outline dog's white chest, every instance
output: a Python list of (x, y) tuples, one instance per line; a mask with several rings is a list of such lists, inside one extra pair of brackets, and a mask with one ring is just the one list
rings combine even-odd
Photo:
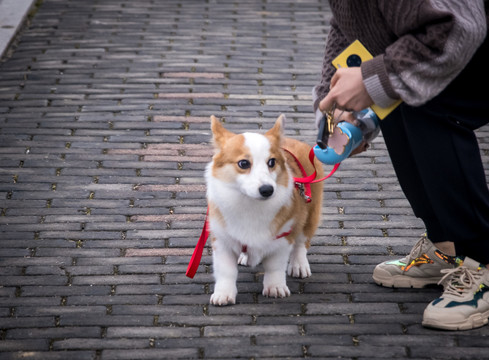
[(281, 247), (288, 246), (288, 242), (285, 237), (277, 238), (277, 235), (290, 231), (293, 226), (293, 220), (290, 220), (279, 229), (274, 226), (274, 220), (278, 211), (267, 211), (253, 206), (246, 201), (242, 201), (238, 207), (228, 206), (219, 209), (223, 217), (222, 219), (210, 219), (210, 227), (212, 232), (215, 236), (219, 246), (229, 247), (236, 255), (241, 254), (240, 263), (244, 265), (255, 266), (261, 262), (268, 254), (272, 253)]

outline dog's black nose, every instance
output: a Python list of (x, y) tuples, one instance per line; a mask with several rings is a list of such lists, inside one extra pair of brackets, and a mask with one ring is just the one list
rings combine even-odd
[(267, 198), (271, 196), (273, 194), (274, 190), (273, 186), (271, 185), (261, 185), (259, 189), (259, 193), (265, 198)]

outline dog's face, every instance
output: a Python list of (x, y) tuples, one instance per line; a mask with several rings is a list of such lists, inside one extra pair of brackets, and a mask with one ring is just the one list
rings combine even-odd
[(225, 129), (216, 117), (211, 116), (211, 127), (213, 135), (213, 140), (216, 151), (213, 159), (212, 176), (235, 188), (242, 194), (251, 198), (264, 200), (273, 198), (278, 186), (287, 186), (289, 179), (281, 146), (284, 116), (282, 115), (277, 120), (273, 128), (264, 134), (251, 133), (235, 134)]

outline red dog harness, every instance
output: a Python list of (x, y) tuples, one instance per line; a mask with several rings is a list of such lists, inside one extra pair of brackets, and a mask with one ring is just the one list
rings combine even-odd
[[(303, 177), (299, 178), (293, 178), (296, 187), (304, 198), (306, 202), (311, 202), (311, 184), (323, 181), (332, 176), (338, 168), (340, 164), (336, 164), (328, 175), (320, 179), (316, 179), (317, 173), (314, 161), (315, 156), (312, 147), (309, 153), (309, 160), (315, 169), (312, 174), (308, 176), (304, 168), (296, 156), (287, 149), (282, 149), (293, 157), (300, 169)], [(186, 277), (193, 278), (199, 266), (205, 244), (209, 236), (208, 223), (207, 219), (208, 215), (208, 208), (202, 231), (193, 253), (186, 272)], [(276, 239), (287, 236), (292, 232), (292, 228), (290, 231), (279, 234)], [(246, 246), (243, 246), (242, 251), (246, 252)]]

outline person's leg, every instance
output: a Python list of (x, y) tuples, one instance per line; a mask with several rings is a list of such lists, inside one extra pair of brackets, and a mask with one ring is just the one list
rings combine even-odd
[[(489, 42), (487, 39), (471, 62), (456, 80), (434, 100), (423, 106), (415, 108), (404, 105), (387, 121), (381, 123), (385, 140), (401, 185), (417, 216), (423, 219), (432, 238), (440, 245), (442, 240), (455, 242), (457, 257), (445, 257), (454, 267), (441, 269), (443, 277), (440, 282), (444, 287), (443, 295), (429, 304), (423, 315), (423, 326), (454, 330), (472, 329), (488, 323), (489, 311), (489, 192), (477, 140), (473, 130), (489, 122), (489, 106), (485, 95), (473, 85), (479, 83), (488, 83), (489, 79), (485, 57), (489, 50)], [(419, 260), (400, 267), (407, 274), (427, 273), (437, 262), (430, 259), (441, 254), (427, 245), (425, 241), (420, 241), (404, 260), (412, 260), (416, 255)], [(382, 263), (375, 268), (374, 274), (394, 273), (395, 267)], [(422, 263), (416, 271), (411, 270), (417, 263)], [(403, 146), (408, 150), (403, 157)]]
[[(427, 225), (428, 235), (434, 241), (454, 241), (457, 255), (468, 256), (489, 265), (489, 193), (477, 139), (473, 130), (483, 125), (488, 119), (470, 115), (464, 109), (479, 107), (481, 111), (489, 111), (489, 107), (482, 103), (471, 103), (470, 107), (462, 101), (457, 109), (446, 111), (447, 106), (439, 100), (418, 108), (405, 106), (401, 110), (408, 141), (423, 186), (420, 191), (427, 199), (422, 203), (431, 205), (428, 210), (418, 210), (417, 216), (421, 217)], [(436, 223), (434, 231), (428, 227)], [(452, 105), (456, 99), (449, 98)]]
[[(488, 121), (489, 108), (485, 101), (456, 99), (449, 94), (442, 94), (437, 100), (416, 108), (403, 105), (380, 123), (386, 145), (401, 186), (416, 216), (424, 221), (428, 237), (445, 255), (455, 255), (452, 243), (456, 243), (456, 254), (475, 258), (484, 263), (489, 264), (489, 194), (477, 140), (473, 131)], [(415, 286), (424, 284), (403, 278), (396, 280), (387, 279), (399, 272), (393, 268), (394, 264), (389, 263), (390, 271), (384, 264), (374, 271), (374, 279), (385, 286)], [(423, 270), (421, 275), (411, 271), (415, 277), (428, 275), (423, 281), (435, 281), (436, 277), (427, 270), (428, 266), (421, 261), (418, 268)], [(416, 260), (419, 254), (415, 253), (397, 264), (402, 266), (404, 262)], [(409, 275), (404, 270), (403, 275)]]
[(450, 255), (455, 255), (454, 243), (446, 242), (443, 229), (428, 196), (418, 164), (412, 150), (407, 134), (402, 110), (399, 108), (380, 123), (384, 139), (394, 168), (402, 189), (416, 216), (422, 219), (427, 229), (427, 237), (422, 237), (406, 257), (392, 261), (386, 261), (376, 266), (373, 273), (373, 278), (376, 283), (388, 287), (413, 287), (417, 288), (432, 284), (437, 284), (442, 277), (441, 270), (454, 268), (454, 260)]
[(427, 230), (427, 235), (433, 243), (445, 242), (444, 231), (432, 206), (423, 180), (421, 171), (418, 166), (418, 162), (414, 155), (405, 124), (406, 117), (404, 116), (403, 105), (386, 118), (380, 122), (382, 132), (392, 163), (401, 187), (414, 212), (415, 216), (423, 220)]
[[(445, 188), (445, 181), (442, 188), (447, 198), (434, 205), (446, 231), (446, 239), (454, 241), (456, 248), (458, 266), (451, 270), (445, 270), (441, 283), (444, 287), (444, 293), (428, 305), (423, 314), (423, 326), (452, 330), (462, 330), (480, 327), (488, 323), (489, 310), (489, 192), (476, 137), (473, 130), (487, 123), (489, 119), (489, 107), (486, 100), (474, 93), (463, 94), (448, 90), (433, 109), (438, 113), (446, 112), (445, 118), (450, 128), (444, 148), (448, 158), (453, 160), (447, 175), (456, 178), (449, 181), (456, 189)], [(449, 165), (441, 163), (445, 167)]]

